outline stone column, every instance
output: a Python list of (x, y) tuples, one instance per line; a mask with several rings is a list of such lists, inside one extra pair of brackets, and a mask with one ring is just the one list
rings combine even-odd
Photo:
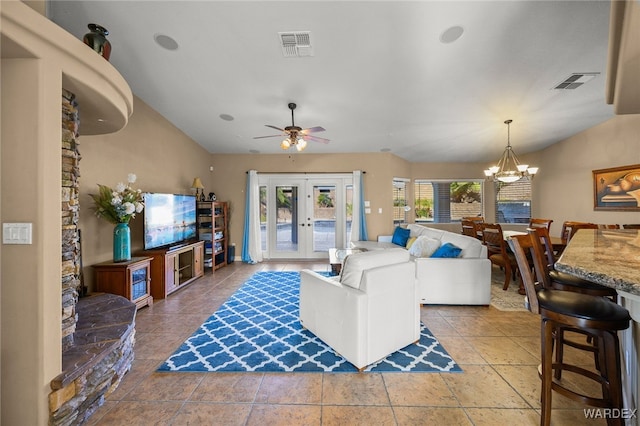
[(73, 344), (73, 334), (76, 329), (77, 318), (76, 307), (78, 297), (82, 295), (81, 266), (81, 254), (78, 228), (79, 216), (79, 162), (81, 158), (78, 149), (78, 135), (79, 121), (78, 106), (75, 99), (75, 95), (63, 89), (62, 100), (62, 236), (62, 345), (63, 351)]

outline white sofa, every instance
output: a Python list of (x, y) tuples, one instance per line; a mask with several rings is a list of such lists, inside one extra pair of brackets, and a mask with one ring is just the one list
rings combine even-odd
[(301, 270), (299, 312), (301, 325), (309, 330), (360, 370), (398, 350), (420, 339), (420, 320), (414, 266), (407, 251), (397, 248), (383, 252), (379, 251), (356, 253), (346, 257), (340, 276), (328, 277), (309, 270)]
[[(491, 298), (491, 263), (487, 257), (487, 249), (479, 240), (464, 235), (415, 224), (409, 224), (410, 236), (438, 240), (440, 244), (450, 243), (462, 249), (460, 256), (456, 258), (446, 258), (412, 257), (415, 263), (415, 269), (420, 303), (425, 304), (470, 305), (489, 305)], [(377, 241), (353, 241), (351, 246), (368, 250), (384, 250), (400, 247), (391, 242), (391, 236), (383, 236)]]

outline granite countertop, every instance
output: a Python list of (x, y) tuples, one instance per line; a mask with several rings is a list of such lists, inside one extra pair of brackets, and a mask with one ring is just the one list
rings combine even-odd
[(621, 291), (640, 296), (640, 230), (629, 230), (581, 229), (572, 238), (561, 256), (555, 264), (556, 269)]

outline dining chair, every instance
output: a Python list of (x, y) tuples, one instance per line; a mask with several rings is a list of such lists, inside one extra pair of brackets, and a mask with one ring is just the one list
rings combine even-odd
[(543, 227), (550, 231), (550, 228), (553, 221), (552, 219), (532, 218), (531, 217), (529, 224), (529, 228), (538, 228)]
[(624, 224), (623, 227), (623, 229), (640, 229), (640, 224)]
[(483, 223), (484, 221), (484, 217), (480, 216), (464, 216), (466, 217), (462, 217), (462, 220), (470, 221), (479, 223)]
[(462, 220), (461, 222), (462, 230), (462, 234), (468, 236), (478, 239), (482, 239), (481, 234), (482, 236), (481, 229), (481, 222), (475, 221)]
[(618, 224), (598, 224), (598, 229), (620, 229), (620, 225)]
[(516, 280), (516, 275), (518, 267), (513, 253), (508, 250), (506, 241), (505, 241), (501, 225), (490, 223), (482, 223), (481, 228), (483, 244), (487, 247), (488, 257), (492, 264), (498, 265), (499, 267), (504, 268), (505, 274), (505, 278), (503, 290), (507, 290), (511, 279)]
[(471, 221), (465, 220), (463, 218), (462, 222), (461, 220), (462, 234), (468, 236), (472, 237), (477, 238), (476, 227), (475, 223)]
[(590, 223), (586, 222), (570, 221), (565, 221), (562, 226), (561, 235), (562, 242), (565, 246), (577, 231), (579, 229), (597, 229), (597, 224)]
[[(620, 356), (620, 347), (617, 331), (629, 328), (631, 317), (627, 310), (605, 298), (577, 293), (546, 288), (535, 280), (531, 271), (528, 267), (529, 257), (535, 257), (533, 246), (539, 241), (536, 230), (531, 230), (529, 235), (516, 235), (512, 237), (512, 246), (526, 293), (526, 306), (532, 312), (541, 316), (541, 364), (538, 368), (538, 373), (541, 380), (541, 425), (547, 426), (551, 424), (552, 398), (553, 391), (585, 405), (622, 409), (623, 401)], [(602, 398), (576, 392), (560, 380), (562, 371), (567, 371), (594, 381), (602, 387)], [(566, 362), (563, 357), (565, 345), (593, 353), (596, 366), (596, 371)], [(593, 343), (582, 344), (565, 338), (566, 331), (587, 336)], [(623, 425), (624, 419), (609, 419), (608, 425)]]

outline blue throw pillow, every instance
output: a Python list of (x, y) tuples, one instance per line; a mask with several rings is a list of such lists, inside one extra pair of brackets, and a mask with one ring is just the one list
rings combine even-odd
[(405, 228), (399, 227), (399, 226), (395, 228), (394, 233), (392, 239), (392, 243), (398, 245), (402, 247), (405, 247), (408, 240), (410, 236), (410, 230)]
[(450, 243), (446, 243), (441, 246), (432, 254), (431, 258), (455, 258), (459, 256), (462, 250), (462, 249)]

